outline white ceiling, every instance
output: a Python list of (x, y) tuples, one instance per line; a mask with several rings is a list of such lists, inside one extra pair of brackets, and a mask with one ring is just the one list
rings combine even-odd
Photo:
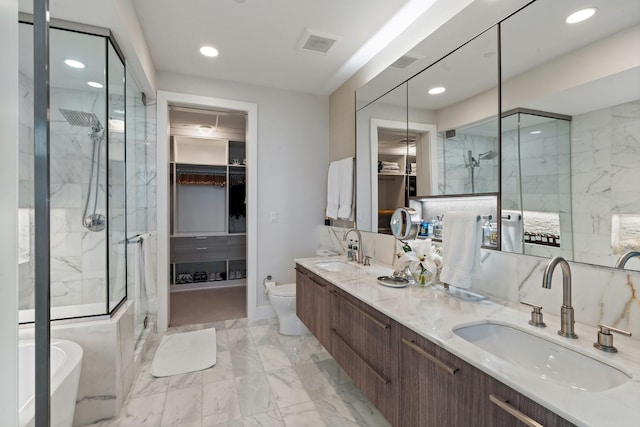
[[(89, 2), (85, 0), (50, 0), (50, 10), (52, 18), (107, 28), (111, 30), (127, 58), (127, 63), (135, 75), (146, 74), (151, 81), (141, 82), (146, 92), (154, 89), (156, 72), (170, 72), (323, 95), (329, 95), (390, 42), (392, 37), (381, 37), (381, 29), (404, 11), (404, 17), (414, 11), (421, 13), (437, 0), (183, 0), (105, 0)], [(307, 29), (336, 36), (340, 39), (326, 55), (298, 50), (298, 43)], [(215, 46), (221, 52), (217, 58), (205, 58), (198, 51), (203, 44)], [(20, 12), (33, 13), (33, 1), (19, 0)], [(148, 50), (139, 48), (141, 39), (146, 43)], [(372, 47), (371, 38), (377, 40)]]
[[(164, 0), (132, 0), (157, 71), (165, 71), (311, 93), (328, 95), (351, 76), (342, 69), (350, 59), (409, 0), (252, 0), (192, 0), (186, 1)], [(306, 29), (330, 34), (341, 38), (326, 55), (301, 51), (297, 46)], [(221, 54), (216, 58), (205, 58), (198, 51), (202, 45), (213, 45)]]

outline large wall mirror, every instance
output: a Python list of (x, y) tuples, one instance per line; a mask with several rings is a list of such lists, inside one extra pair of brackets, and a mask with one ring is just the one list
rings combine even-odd
[[(640, 54), (640, 2), (633, 0), (556, 1), (537, 0), (505, 19), (511, 11), (494, 11), (483, 17), (480, 12), (492, 7), (489, 2), (475, 2), (357, 92), (357, 226), (363, 230), (384, 231), (380, 216), (393, 207), (381, 204), (379, 160), (393, 168), (395, 160), (379, 158), (387, 137), (403, 149), (404, 163), (398, 162), (398, 169), (404, 176), (399, 198), (392, 198), (388, 187), (384, 199), (401, 203), (414, 193), (419, 196), (500, 192), (503, 234), (513, 237), (506, 245), (503, 237), (501, 250), (540, 256), (561, 255), (570, 260), (612, 267), (622, 252), (640, 249)], [(585, 21), (569, 25), (565, 20), (571, 13), (588, 6), (595, 7), (596, 15)], [(504, 18), (500, 25), (470, 36), (464, 22), (488, 27)], [(423, 66), (407, 72), (399, 67), (412, 61)], [(429, 95), (427, 91), (439, 85), (447, 90), (439, 95)], [(626, 267), (640, 269), (640, 260), (634, 259)], [(502, 76), (498, 83), (498, 65)]]
[(359, 228), (376, 232), (388, 232), (388, 221), (395, 207), (408, 206), (409, 198), (414, 196), (498, 192), (498, 128), (496, 124), (498, 115), (498, 62), (497, 58), (498, 32), (495, 26), (483, 32), (472, 40), (442, 58), (415, 76), (359, 110), (357, 114), (357, 167), (357, 216)]
[[(538, 0), (501, 23), (502, 81), (502, 208), (522, 212), (522, 245), (506, 249), (526, 254), (546, 256), (563, 255), (566, 259), (612, 267), (623, 251), (640, 249), (640, 104), (640, 3), (636, 0), (562, 1)], [(589, 19), (572, 24), (565, 21), (571, 14), (587, 6), (595, 8), (595, 14)], [(626, 267), (637, 268), (640, 263), (633, 259)]]

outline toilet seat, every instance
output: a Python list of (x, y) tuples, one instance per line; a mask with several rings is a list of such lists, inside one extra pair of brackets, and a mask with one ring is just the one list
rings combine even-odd
[(296, 285), (294, 282), (293, 284), (289, 284), (274, 286), (268, 288), (268, 293), (273, 296), (286, 297), (296, 297)]

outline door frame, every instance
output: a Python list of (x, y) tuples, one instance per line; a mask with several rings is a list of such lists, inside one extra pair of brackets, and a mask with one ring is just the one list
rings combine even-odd
[(249, 321), (257, 318), (257, 189), (258, 104), (253, 103), (182, 93), (163, 91), (157, 91), (157, 300), (158, 304), (157, 323), (158, 332), (162, 333), (168, 330), (170, 309), (169, 268), (170, 264), (170, 231), (169, 176), (170, 134), (169, 105), (177, 105), (207, 109), (223, 109), (247, 112), (246, 147), (247, 171), (247, 313)]

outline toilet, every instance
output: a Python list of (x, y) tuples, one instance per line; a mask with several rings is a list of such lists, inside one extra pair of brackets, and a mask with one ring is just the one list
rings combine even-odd
[(310, 332), (296, 315), (296, 283), (290, 284), (278, 285), (274, 282), (264, 282), (265, 291), (268, 295), (269, 300), (274, 309), (279, 320), (279, 330), (280, 334), (293, 336), (306, 334)]

